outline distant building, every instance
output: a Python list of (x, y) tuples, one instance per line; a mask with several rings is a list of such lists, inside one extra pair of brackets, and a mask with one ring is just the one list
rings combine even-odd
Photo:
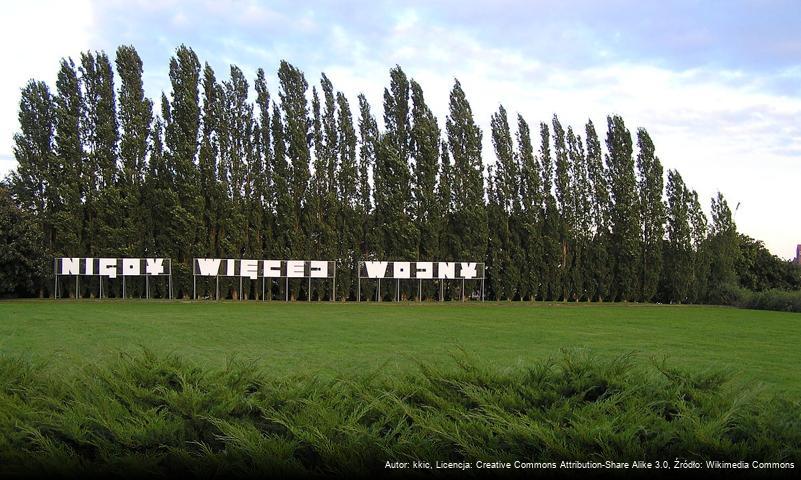
[(795, 261), (797, 264), (801, 265), (801, 244), (799, 244), (798, 246), (797, 244), (797, 249)]

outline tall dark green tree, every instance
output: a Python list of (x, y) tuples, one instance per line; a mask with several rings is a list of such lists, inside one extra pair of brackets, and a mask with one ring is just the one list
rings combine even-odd
[(631, 301), (636, 299), (638, 281), (640, 252), (638, 203), (631, 134), (619, 115), (608, 117), (608, 127), (606, 143), (608, 151), (607, 160), (609, 184), (612, 202), (611, 213), (611, 244), (614, 285), (614, 298), (624, 301)]
[(556, 227), (556, 236), (558, 240), (559, 247), (555, 297), (567, 301), (570, 295), (571, 268), (573, 263), (573, 242), (574, 204), (569, 155), (564, 128), (556, 115), (552, 118), (553, 134), (553, 142), (555, 162), (555, 179), (556, 203), (558, 211), (558, 215), (553, 223)]
[(731, 210), (722, 194), (718, 192), (711, 202), (711, 223), (709, 231), (710, 266), (709, 273), (709, 299), (714, 302), (726, 302), (726, 288), (735, 285), (737, 279), (735, 266), (739, 259), (739, 239)]
[(275, 222), (275, 180), (273, 168), (274, 163), (272, 149), (272, 131), (270, 111), (271, 96), (267, 84), (264, 70), (260, 68), (257, 71), (257, 77), (254, 83), (256, 94), (256, 104), (259, 117), (259, 139), (258, 143), (263, 166), (263, 174), (255, 179), (255, 193), (262, 205), (261, 218), (263, 232), (261, 250), (264, 257), (272, 257)]
[(588, 269), (591, 273), (588, 277), (590, 297), (602, 301), (610, 298), (612, 289), (611, 246), (611, 201), (609, 189), (609, 175), (603, 161), (601, 144), (594, 125), (590, 119), (586, 125), (585, 130), (587, 149), (587, 169), (591, 192), (592, 230), (593, 234), (592, 243), (592, 248), (588, 256)]
[(271, 119), (271, 134), (273, 143), (272, 152), (274, 181), (275, 207), (276, 212), (275, 223), (274, 242), (272, 250), (274, 255), (279, 258), (287, 258), (300, 249), (295, 243), (301, 240), (296, 237), (298, 224), (290, 183), (291, 179), (291, 170), (286, 155), (285, 131), (280, 110), (274, 103)]
[(337, 108), (337, 118), (336, 129), (339, 133), (339, 140), (337, 144), (337, 157), (335, 177), (337, 204), (335, 225), (337, 234), (337, 258), (339, 262), (339, 267), (337, 271), (337, 298), (346, 300), (357, 294), (356, 277), (356, 270), (360, 255), (360, 236), (361, 226), (359, 216), (359, 174), (356, 155), (357, 135), (354, 128), (351, 110), (347, 98), (339, 91), (336, 96)]
[(203, 234), (199, 217), (203, 202), (200, 192), (197, 158), (199, 143), (200, 115), (201, 109), (199, 98), (200, 64), (197, 56), (193, 50), (182, 44), (170, 60), (169, 75), (172, 90), (170, 101), (163, 97), (162, 116), (164, 123), (164, 137), (166, 169), (172, 172), (178, 203), (170, 212), (171, 223), (176, 226), (178, 233), (168, 253), (176, 260), (173, 276), (177, 294), (188, 297), (191, 293), (191, 272), (189, 265), (191, 259), (203, 250), (198, 238)]
[(454, 202), (454, 219), (455, 233), (459, 241), (458, 248), (454, 253), (462, 260), (482, 259), (486, 253), (488, 229), (484, 197), (483, 169), (481, 150), (482, 132), (473, 119), (472, 110), (459, 81), (456, 80), (450, 94), (449, 113), (446, 122), (448, 144), (453, 161), (452, 189)]
[(693, 302), (701, 302), (707, 300), (709, 293), (710, 265), (710, 251), (708, 239), (708, 220), (701, 207), (697, 192), (693, 190), (688, 192), (687, 197), (691, 228), (691, 235), (693, 247), (693, 265), (694, 275), (690, 290), (691, 295), (690, 300)]
[(145, 97), (142, 78), (143, 72), (143, 64), (136, 50), (131, 46), (122, 46), (117, 49), (115, 62), (120, 82), (118, 97), (119, 101), (119, 117), (120, 137), (119, 150), (120, 164), (119, 179), (123, 208), (123, 240), (131, 256), (146, 254), (141, 232), (145, 230), (145, 224), (148, 213), (144, 208), (142, 200), (149, 145), (149, 140), (153, 118), (153, 105), (151, 100)]
[(118, 179), (118, 127), (112, 65), (104, 53), (85, 53), (81, 55), (82, 113), (81, 127), (85, 158), (82, 173), (82, 182), (85, 199), (82, 237), (83, 241), (82, 250), (89, 255), (115, 256), (120, 255), (132, 255), (136, 250), (136, 245), (127, 245), (124, 224), (125, 207)]
[[(310, 237), (320, 258), (335, 258), (338, 251), (337, 229), (338, 206), (336, 188), (336, 171), (339, 137), (339, 132), (337, 128), (337, 107), (333, 85), (326, 75), (322, 73), (321, 80), (321, 88), (323, 95), (322, 107), (315, 88), (313, 96), (314, 156), (314, 173), (312, 179), (311, 201), (309, 206), (310, 214), (309, 220), (315, 226), (311, 229), (314, 234)], [(323, 293), (331, 291), (326, 283)]]
[(73, 60), (62, 60), (56, 84), (57, 92), (55, 99), (55, 136), (57, 161), (56, 174), (58, 181), (58, 203), (53, 207), (52, 218), (54, 229), (54, 254), (74, 256), (82, 254), (83, 197), (83, 166), (84, 154), (81, 139), (80, 123), (82, 99), (79, 79)]
[(571, 299), (576, 300), (588, 299), (590, 295), (588, 278), (591, 274), (588, 262), (588, 252), (591, 247), (592, 234), (591, 189), (588, 174), (587, 161), (581, 136), (574, 134), (572, 127), (568, 127), (567, 136), (566, 136), (571, 175), (570, 180), (571, 198), (571, 224), (568, 230), (570, 232), (569, 241), (572, 246), (569, 256), (571, 263), (569, 268), (568, 289)]
[(657, 292), (663, 261), (662, 249), (664, 233), (665, 215), (665, 209), (662, 197), (664, 188), (663, 169), (659, 158), (655, 155), (653, 142), (645, 129), (639, 128), (637, 134), (638, 147), (637, 166), (639, 178), (638, 184), (639, 198), (641, 254), (640, 271), (640, 300), (647, 302), (652, 301)]
[(375, 191), (374, 189), (376, 224), (382, 235), (383, 252), (386, 257), (392, 259), (417, 258), (418, 232), (411, 216), (413, 212), (412, 181), (411, 171), (409, 165), (410, 145), (409, 84), (407, 78), (400, 68), (396, 67), (390, 71), (390, 87), (384, 91), (384, 117), (386, 132), (382, 134), (378, 143), (374, 173)]
[[(411, 111), (412, 125), (410, 134), (411, 146), (411, 155), (414, 161), (414, 168), (412, 177), (413, 215), (416, 228), (419, 233), (419, 240), (416, 259), (432, 261), (439, 256), (439, 238), (443, 225), (441, 213), (441, 207), (436, 194), (436, 186), (440, 154), (440, 130), (436, 117), (426, 103), (421, 86), (412, 79), (411, 87), (412, 113)], [(427, 289), (428, 296), (432, 293)]]
[(494, 175), (488, 175), (488, 200), (488, 232), (489, 238), (488, 257), (495, 256), (490, 269), (493, 291), (495, 297), (511, 300), (517, 295), (521, 280), (520, 267), (523, 261), (522, 254), (515, 228), (515, 222), (522, 208), (520, 201), (520, 170), (515, 153), (513, 141), (505, 108), (501, 106), (491, 119), (491, 135), (497, 161)]
[(562, 255), (561, 242), (561, 221), (556, 200), (553, 193), (554, 187), (554, 170), (550, 145), (550, 131), (547, 123), (540, 123), (540, 140), (541, 144), (539, 157), (543, 196), (542, 237), (542, 277), (539, 295), (543, 300), (557, 300), (561, 293), (560, 270), (560, 263)]
[(311, 253), (307, 241), (310, 236), (315, 234), (305, 206), (309, 199), (310, 163), (311, 159), (310, 144), (311, 136), (308, 104), (306, 96), (308, 84), (302, 71), (285, 61), (282, 61), (278, 70), (279, 84), (279, 95), (284, 118), (283, 119), (284, 132), (282, 138), (286, 143), (286, 152), (289, 168), (289, 197), (293, 203), (292, 221), (294, 225), (289, 226), (292, 239), (290, 246), (291, 256), (302, 258)]
[[(55, 234), (52, 215), (61, 204), (58, 190), (61, 179), (57, 176), (59, 165), (54, 151), (55, 131), (55, 107), (54, 100), (47, 85), (43, 82), (30, 80), (22, 90), (18, 115), (20, 131), (14, 135), (14, 152), (18, 165), (16, 171), (10, 174), (10, 186), (13, 197), (19, 208), (32, 214), (32, 220), (38, 224), (38, 249), (43, 253), (42, 264), (38, 268), (45, 272), (45, 264), (49, 265), (49, 257), (54, 255), (55, 247)], [(41, 275), (36, 286), (39, 296), (43, 296), (45, 291), (52, 291), (48, 275)]]
[(529, 125), (522, 116), (518, 114), (517, 139), (517, 151), (519, 158), (521, 177), (520, 189), (521, 205), (521, 212), (518, 216), (519, 220), (520, 238), (523, 259), (522, 266), (520, 291), (521, 298), (535, 299), (540, 295), (544, 274), (542, 225), (544, 220), (542, 178), (540, 163), (534, 154)]
[(691, 236), (689, 192), (679, 172), (675, 170), (669, 170), (666, 189), (667, 205), (666, 225), (667, 241), (664, 256), (663, 282), (667, 301), (679, 303), (686, 303), (689, 299), (690, 288), (693, 283), (693, 246)]
[(203, 238), (200, 239), (204, 256), (213, 257), (222, 254), (220, 233), (222, 229), (221, 223), (225, 217), (222, 209), (225, 205), (225, 193), (219, 177), (220, 132), (223, 128), (223, 98), (224, 94), (212, 68), (207, 63), (203, 71), (202, 88), (201, 137), (198, 158), (198, 167), (200, 191), (203, 199), (202, 215), (203, 219)]

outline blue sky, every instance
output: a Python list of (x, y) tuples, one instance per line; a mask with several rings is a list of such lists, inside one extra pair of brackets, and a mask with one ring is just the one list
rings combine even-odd
[(203, 61), (209, 61), (220, 79), (227, 77), (230, 63), (237, 64), (253, 79), (257, 67), (265, 67), (272, 92), (277, 91), (274, 73), (281, 58), (301, 68), (314, 85), (323, 71), (354, 103), (357, 93), (364, 92), (380, 119), (381, 96), (391, 67), (397, 64), (421, 83), (431, 107), (443, 122), (447, 111), (447, 95), (455, 77), (461, 81), (485, 134), (485, 163), (495, 161), (489, 142), (489, 116), (502, 103), (512, 115), (520, 112), (532, 123), (549, 120), (555, 112), (563, 122), (581, 130), (589, 117), (601, 128), (607, 114), (620, 113), (633, 133), (638, 126), (648, 128), (665, 168), (678, 168), (689, 185), (698, 190), (706, 206), (714, 193), (720, 189), (733, 207), (740, 203), (735, 219), (741, 231), (762, 240), (780, 257), (791, 258), (796, 243), (801, 243), (801, 222), (797, 222), (801, 173), (801, 15), (801, 1), (589, 1), (395, 2), (125, 1), (36, 1), (6, 5), (0, 22), (1, 60), (5, 68), (0, 80), (0, 174), (14, 168), (11, 139), (15, 130), (19, 90), (30, 77), (54, 83), (59, 59), (88, 50), (106, 50), (111, 56), (119, 44), (134, 44), (144, 61), (147, 94), (156, 101), (168, 89), (167, 67), (170, 56), (181, 42), (193, 47)]

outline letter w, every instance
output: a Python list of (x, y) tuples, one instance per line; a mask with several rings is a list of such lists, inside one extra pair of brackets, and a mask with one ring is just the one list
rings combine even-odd
[(380, 262), (374, 261), (368, 261), (364, 263), (367, 271), (368, 278), (384, 278), (386, 271), (388, 263), (387, 261)]
[(218, 276), (220, 264), (222, 259), (214, 259), (198, 258), (197, 262), (199, 269), (198, 275), (205, 276)]

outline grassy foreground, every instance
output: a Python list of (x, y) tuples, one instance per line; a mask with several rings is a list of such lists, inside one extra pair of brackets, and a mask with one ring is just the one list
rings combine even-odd
[(359, 304), (227, 302), (72, 301), (30, 301), (0, 302), (0, 354), (48, 360), (49, 368), (59, 372), (75, 370), (78, 365), (109, 362), (121, 351), (137, 351), (142, 346), (160, 355), (174, 353), (205, 368), (223, 368), (230, 356), (257, 361), (276, 374), (321, 375), (329, 379), (361, 371), (399, 374), (413, 370), (417, 360), (434, 364), (448, 360), (448, 354), (460, 347), (488, 364), (503, 367), (528, 364), (551, 357), (562, 348), (588, 349), (600, 358), (608, 359), (635, 351), (641, 359), (668, 357), (670, 364), (695, 371), (711, 370), (728, 372), (736, 383), (762, 386), (765, 392), (801, 395), (801, 378), (796, 367), (801, 364), (801, 314), (706, 306), (471, 303), (422, 304), (406, 303)]
[(355, 374), (327, 380), (307, 375), (278, 375), (245, 362), (231, 362), (222, 370), (206, 369), (175, 356), (161, 356), (145, 351), (98, 366), (85, 366), (72, 375), (58, 375), (28, 360), (0, 356), (0, 476), (75, 477), (118, 475), (125, 477), (333, 476), (342, 477), (385, 475), (387, 462), (430, 461), (431, 470), (399, 471), (404, 477), (412, 473), (454, 474), (453, 470), (437, 470), (435, 461), (467, 462), (470, 474), (479, 473), (477, 461), (523, 462), (666, 460), (672, 464), (673, 459), (771, 462), (797, 465), (801, 458), (801, 404), (797, 400), (765, 399), (724, 383), (725, 375), (689, 373), (662, 363), (636, 363), (630, 355), (604, 361), (581, 352), (567, 351), (555, 362), (540, 362), (499, 370), (460, 353), (446, 365), (418, 364), (414, 370), (394, 377)]

